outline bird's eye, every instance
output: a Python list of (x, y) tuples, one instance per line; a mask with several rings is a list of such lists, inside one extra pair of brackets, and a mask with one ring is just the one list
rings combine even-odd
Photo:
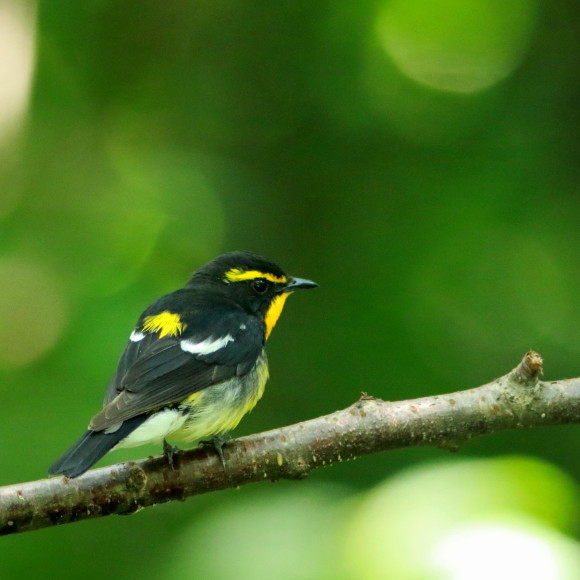
[(262, 278), (259, 278), (252, 281), (252, 287), (255, 292), (259, 294), (261, 294), (265, 293), (269, 286), (269, 285), (268, 281)]

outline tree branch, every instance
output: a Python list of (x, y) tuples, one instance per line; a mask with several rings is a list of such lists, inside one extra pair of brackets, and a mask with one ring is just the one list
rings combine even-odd
[(223, 447), (228, 468), (225, 472), (215, 451), (204, 447), (178, 453), (178, 468), (173, 469), (160, 457), (95, 469), (76, 479), (52, 478), (0, 488), (0, 534), (16, 533), (114, 514), (131, 514), (145, 507), (174, 500), (183, 501), (190, 496), (266, 480), (303, 479), (313, 469), (376, 452), (412, 446), (433, 446), (455, 450), (468, 439), (476, 436), (509, 430), (580, 422), (580, 378), (548, 382), (541, 382), (542, 359), (536, 352), (528, 352), (518, 366), (506, 375), (483, 386), (450, 394), (393, 402), (388, 402), (365, 395), (350, 407), (312, 420), (231, 441)]

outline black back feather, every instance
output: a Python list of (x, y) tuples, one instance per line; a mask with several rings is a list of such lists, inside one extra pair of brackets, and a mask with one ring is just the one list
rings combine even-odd
[[(229, 311), (214, 313), (210, 316), (201, 315), (189, 321), (186, 331), (179, 337), (167, 336), (160, 338), (155, 334), (148, 334), (139, 342), (129, 342), (121, 358), (117, 372), (107, 391), (104, 408), (92, 418), (89, 428), (96, 431), (105, 430), (118, 423), (166, 405), (180, 402), (188, 396), (215, 384), (247, 374), (254, 366), (264, 346), (264, 326), (259, 320), (237, 308)], [(182, 349), (181, 340), (190, 340), (195, 343), (218, 339), (228, 334), (234, 339), (210, 354), (193, 354)]]

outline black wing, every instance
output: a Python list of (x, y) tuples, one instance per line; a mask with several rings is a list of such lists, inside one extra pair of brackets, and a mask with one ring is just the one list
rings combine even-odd
[[(104, 408), (91, 420), (90, 429), (98, 431), (109, 429), (128, 419), (165, 405), (179, 402), (194, 393), (234, 377), (246, 375), (254, 366), (263, 348), (264, 342), (264, 326), (259, 320), (242, 311), (229, 310), (219, 313), (213, 311), (211, 315), (200, 316), (189, 325), (182, 336), (158, 338), (157, 333), (147, 334), (139, 341), (128, 344), (120, 360), (117, 371), (107, 390)], [(230, 337), (223, 345), (210, 352), (202, 348), (200, 352), (189, 352), (183, 348), (196, 349), (190, 345), (198, 345), (204, 342), (210, 343), (225, 337)]]

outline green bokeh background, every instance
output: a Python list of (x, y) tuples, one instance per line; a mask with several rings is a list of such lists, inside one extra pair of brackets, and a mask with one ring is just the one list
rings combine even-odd
[[(55, 0), (23, 5), (33, 10), (30, 33), (35, 35), (35, 69), (26, 112), (17, 131), (0, 140), (0, 375), (1, 425), (0, 485), (44, 477), (48, 465), (82, 432), (100, 400), (128, 335), (140, 312), (155, 298), (182, 285), (192, 270), (224, 251), (246, 248), (266, 255), (295, 275), (317, 280), (320, 289), (291, 298), (268, 346), (272, 377), (263, 400), (235, 433), (247, 434), (311, 418), (350, 405), (362, 391), (392, 401), (476, 386), (510, 370), (530, 347), (544, 355), (547, 379), (580, 375), (579, 132), (580, 10), (569, 0), (551, 2), (482, 0), (393, 0), (352, 2), (168, 1)], [(514, 510), (532, 522), (529, 533), (550, 545), (534, 525), (558, 535), (556, 553), (576, 552), (579, 540), (577, 482), (580, 477), (580, 432), (575, 426), (503, 434), (473, 441), (452, 458), (442, 450), (417, 449), (372, 456), (320, 471), (303, 483), (265, 484), (150, 509), (128, 518), (113, 517), (2, 539), (0, 578), (69, 577), (183, 578), (477, 578), (430, 570), (409, 571), (401, 562), (418, 547), (409, 539), (379, 571), (364, 570), (366, 537), (399, 538), (400, 520), (380, 519), (386, 530), (364, 518), (365, 503), (406, 476), (412, 479), (409, 494), (426, 494), (422, 501), (437, 504), (441, 489), (463, 494), (457, 521), (469, 521), (482, 501), (492, 504), (500, 519)], [(159, 450), (144, 448), (110, 454), (103, 463), (145, 456)], [(409, 521), (420, 531), (425, 523), (408, 495)], [(469, 473), (496, 473), (502, 473), (488, 481)], [(510, 497), (528, 497), (514, 508)], [(543, 513), (546, 497), (556, 504)], [(429, 525), (443, 526), (435, 514)]]

